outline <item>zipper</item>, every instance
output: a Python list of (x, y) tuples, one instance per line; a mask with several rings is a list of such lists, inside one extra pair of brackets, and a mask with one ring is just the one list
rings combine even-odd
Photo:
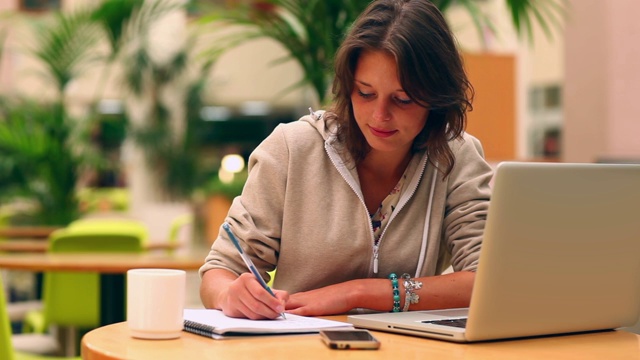
[[(328, 140), (324, 144), (324, 149), (327, 153), (331, 162), (338, 172), (347, 183), (351, 189), (355, 193), (366, 212), (368, 215), (367, 205), (364, 201), (364, 198), (355, 183), (355, 182), (351, 174), (345, 172), (344, 166), (338, 166), (338, 162), (342, 163), (342, 160), (335, 151), (330, 151), (331, 146)], [(371, 235), (371, 242), (375, 244), (375, 239), (373, 233), (373, 226), (371, 223), (371, 219), (367, 217), (367, 222), (369, 225), (369, 232)], [(374, 244), (374, 259), (377, 258), (377, 250)], [(375, 261), (374, 266), (375, 268)]]
[(417, 179), (415, 175), (411, 180), (409, 186), (410, 192), (405, 193), (400, 199), (388, 222), (380, 237), (379, 242), (381, 241), (385, 234), (388, 226), (400, 211), (413, 196), (417, 190), (417, 186), (422, 178), (424, 172), (426, 168), (427, 161), (427, 157), (425, 154), (421, 160), (422, 163), (418, 172), (418, 168), (416, 170), (418, 174)]
[[(373, 244), (373, 273), (378, 275), (379, 265), (379, 247), (389, 225), (400, 211), (413, 196), (417, 190), (417, 186), (422, 178), (424, 172), (426, 168), (427, 160), (426, 153), (421, 160), (422, 163), (418, 172), (418, 177), (414, 176), (411, 181), (410, 186), (411, 192), (403, 194), (389, 220), (378, 241), (375, 241), (373, 226), (369, 217), (367, 219), (371, 237), (371, 241)], [(338, 166), (338, 161), (343, 162), (341, 160), (335, 151), (330, 151), (330, 146), (328, 139), (325, 143), (325, 150), (334, 166), (338, 171), (357, 196), (359, 199), (367, 214), (368, 214), (368, 210), (361, 192), (356, 185), (354, 180), (351, 174), (346, 173), (344, 166)]]
[(422, 178), (424, 172), (426, 168), (427, 160), (426, 153), (421, 160), (422, 163), (417, 178), (415, 174), (411, 181), (409, 186), (410, 192), (403, 194), (399, 201), (397, 206), (389, 219), (386, 226), (382, 232), (377, 242), (378, 243), (374, 242), (373, 250), (374, 256), (373, 258), (374, 262), (373, 266), (374, 270), (374, 274), (378, 274), (379, 251), (379, 247), (389, 226), (393, 220), (400, 211), (413, 196), (417, 190), (417, 186)]

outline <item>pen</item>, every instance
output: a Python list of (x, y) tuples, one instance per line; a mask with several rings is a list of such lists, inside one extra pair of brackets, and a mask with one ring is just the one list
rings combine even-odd
[[(272, 290), (269, 287), (264, 280), (260, 275), (254, 265), (252, 261), (246, 254), (243, 250), (238, 240), (233, 233), (228, 223), (224, 222), (222, 226), (229, 236), (234, 245), (239, 252), (242, 258), (246, 265), (253, 274), (263, 288), (269, 292), (273, 297), (276, 297)], [(284, 312), (280, 314), (283, 319), (286, 319)]]

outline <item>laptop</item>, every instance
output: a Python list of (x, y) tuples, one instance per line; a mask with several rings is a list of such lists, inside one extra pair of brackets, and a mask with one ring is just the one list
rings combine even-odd
[(462, 342), (469, 342), (614, 329), (634, 324), (640, 316), (640, 208), (640, 165), (601, 164), (535, 163), (504, 162), (498, 165), (494, 177), (493, 194), (489, 209), (482, 249), (469, 308), (428, 311), (350, 315), (347, 320), (357, 327)]

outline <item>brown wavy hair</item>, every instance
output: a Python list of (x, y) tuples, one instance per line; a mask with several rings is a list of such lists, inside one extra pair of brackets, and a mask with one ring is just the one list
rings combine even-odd
[(337, 52), (334, 64), (335, 74), (333, 85), (333, 103), (326, 115), (327, 120), (337, 122), (337, 137), (343, 141), (356, 164), (364, 159), (370, 148), (355, 120), (351, 99), (354, 83), (354, 73), (360, 55), (364, 50), (383, 51), (392, 54), (397, 62), (399, 80), (403, 89), (412, 100), (430, 110), (424, 127), (413, 142), (413, 151), (426, 149), (431, 164), (438, 167), (445, 177), (450, 173), (455, 163), (454, 155), (447, 142), (461, 138), (466, 126), (466, 112), (471, 110), (474, 91), (465, 73), (462, 59), (453, 36), (443, 16), (436, 6), (426, 0), (378, 0), (370, 4), (354, 23)]

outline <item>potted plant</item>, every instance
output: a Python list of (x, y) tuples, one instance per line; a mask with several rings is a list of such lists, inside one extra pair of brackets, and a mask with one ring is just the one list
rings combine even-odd
[(36, 24), (34, 43), (26, 51), (41, 64), (43, 69), (41, 73), (56, 89), (55, 97), (49, 101), (37, 101), (25, 99), (2, 99), (0, 106), (0, 185), (3, 189), (3, 200), (10, 201), (19, 199), (33, 205), (33, 217), (26, 221), (40, 225), (65, 225), (79, 216), (80, 211), (75, 191), (80, 176), (86, 168), (101, 164), (100, 157), (89, 144), (87, 122), (69, 115), (65, 105), (65, 90), (71, 81), (82, 74), (96, 58), (93, 51), (98, 37), (96, 29), (87, 22), (89, 13), (81, 11), (66, 15), (56, 13), (52, 18)]
[[(33, 40), (24, 44), (24, 52), (39, 63), (41, 77), (56, 90), (52, 100), (2, 99), (0, 106), (0, 183), (3, 189), (3, 202), (16, 199), (27, 200), (37, 214), (35, 218), (28, 221), (43, 224), (64, 225), (78, 217), (82, 210), (78, 199), (80, 183), (87, 171), (95, 171), (108, 166), (108, 161), (92, 141), (91, 134), (100, 119), (94, 106), (90, 106), (88, 114), (81, 116), (70, 116), (68, 109), (67, 88), (71, 82), (83, 76), (97, 65), (103, 65), (103, 75), (94, 88), (95, 97), (91, 100), (94, 105), (103, 92), (110, 67), (118, 57), (127, 40), (123, 33), (127, 24), (138, 12), (144, 0), (106, 0), (94, 8), (80, 8), (67, 12), (54, 12), (49, 15), (34, 19), (26, 17), (21, 19), (33, 26)], [(1, 32), (0, 44), (4, 43), (6, 32)], [(108, 43), (107, 51), (99, 46)]]

